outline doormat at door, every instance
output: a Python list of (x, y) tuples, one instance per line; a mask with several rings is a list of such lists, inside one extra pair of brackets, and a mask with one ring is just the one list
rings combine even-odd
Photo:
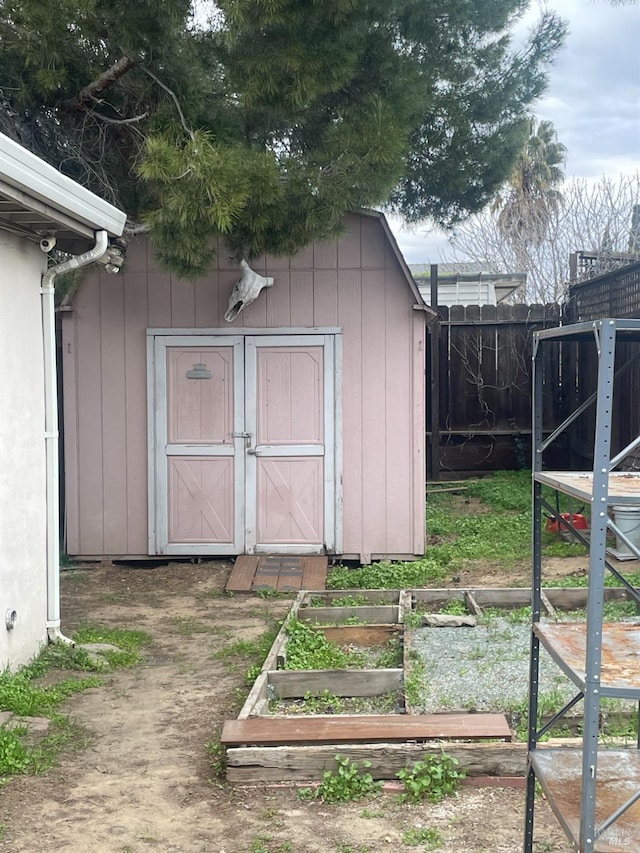
[(255, 555), (242, 555), (237, 558), (226, 586), (226, 592), (257, 592), (263, 590), (272, 590), (282, 592), (295, 592), (301, 589), (318, 590), (325, 590), (328, 567), (328, 558), (324, 556), (272, 555), (259, 556)]

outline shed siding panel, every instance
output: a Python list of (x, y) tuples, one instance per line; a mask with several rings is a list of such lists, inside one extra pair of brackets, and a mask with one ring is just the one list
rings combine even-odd
[(291, 312), (290, 279), (289, 272), (283, 270), (273, 274), (274, 279), (277, 275), (277, 285), (267, 289), (264, 293), (266, 304), (267, 327), (271, 328), (278, 327), (286, 327), (291, 325)]
[(308, 327), (313, 326), (313, 298), (314, 286), (313, 273), (310, 271), (292, 271), (290, 279), (291, 321), (292, 326), (297, 327)]
[(127, 506), (127, 542), (125, 554), (145, 554), (148, 548), (146, 528), (147, 522), (147, 435), (146, 378), (146, 339), (145, 330), (148, 324), (147, 287), (147, 272), (132, 272), (127, 275), (125, 293), (125, 374), (126, 378), (125, 399), (126, 421), (126, 484)]
[(171, 325), (176, 328), (190, 328), (195, 327), (196, 323), (195, 318), (195, 286), (193, 282), (183, 281), (174, 276), (171, 276)]
[[(385, 347), (389, 344), (386, 339), (385, 294), (385, 275), (383, 270), (371, 270), (362, 273), (363, 319), (362, 372), (363, 406), (362, 418), (363, 478), (363, 545), (367, 553), (386, 553), (386, 469), (383, 456), (387, 444), (386, 423), (386, 388), (387, 384)], [(349, 430), (349, 404), (347, 399), (345, 403), (345, 429)]]
[(343, 546), (345, 553), (361, 553), (363, 538), (363, 453), (362, 436), (364, 419), (361, 375), (362, 365), (362, 274), (360, 270), (339, 270), (338, 275), (338, 315), (345, 332), (343, 336), (343, 403), (344, 421), (342, 434), (344, 467), (343, 484), (344, 520)]
[(338, 241), (335, 237), (325, 241), (314, 243), (314, 269), (337, 269), (338, 265)]
[(311, 245), (290, 259), (290, 270), (312, 270), (314, 267), (314, 246)]
[(361, 261), (363, 269), (380, 269), (385, 267), (385, 247), (386, 241), (383, 236), (379, 220), (368, 218), (363, 218), (360, 225), (361, 231)]
[(125, 345), (124, 310), (124, 287), (121, 277), (100, 275), (100, 310), (102, 349), (102, 427), (103, 431), (102, 460), (103, 471), (106, 475), (103, 480), (104, 549), (107, 553), (126, 552), (127, 548), (126, 433)]
[(160, 269), (144, 241), (134, 245), (122, 280), (124, 294), (106, 278), (100, 306), (97, 275), (86, 281), (76, 299), (73, 317), (65, 319), (65, 341), (72, 349), (65, 357), (67, 441), (67, 517), (70, 553), (143, 555), (147, 550), (146, 328), (258, 328), (336, 326), (343, 328), (343, 552), (349, 554), (421, 553), (423, 548), (424, 452), (424, 316), (412, 310), (413, 298), (379, 221), (370, 217), (348, 217), (349, 234), (342, 240), (319, 243), (292, 259), (256, 259), (254, 270), (276, 277), (275, 287), (266, 290), (230, 325), (222, 319), (239, 269), (222, 252), (208, 277), (194, 285), (174, 279)]
[(103, 523), (104, 516), (103, 495), (102, 373), (99, 275), (86, 281), (77, 298), (75, 311), (77, 318), (77, 363), (78, 437), (78, 469), (80, 476), (79, 513), (80, 545), (80, 554), (95, 555), (105, 553)]
[[(151, 328), (163, 328), (170, 327), (172, 323), (171, 312), (171, 276), (167, 273), (158, 269), (150, 262), (147, 284), (148, 290), (148, 323)], [(149, 255), (152, 250), (149, 246)]]
[(334, 327), (338, 324), (337, 304), (338, 300), (337, 291), (337, 270), (315, 270), (313, 284), (313, 311), (314, 325), (320, 327)]
[(338, 267), (342, 269), (356, 268), (361, 269), (360, 223), (361, 217), (352, 216), (348, 216), (345, 221), (348, 232), (346, 237), (338, 243)]
[(218, 308), (219, 296), (218, 275), (214, 273), (205, 279), (195, 282), (194, 294), (195, 298), (195, 320), (194, 327), (199, 328), (215, 328), (219, 323), (219, 308)]
[[(388, 344), (385, 348), (385, 400), (386, 440), (384, 457), (386, 468), (386, 487), (385, 492), (387, 537), (384, 550), (389, 553), (402, 553), (411, 541), (412, 521), (411, 503), (412, 491), (412, 440), (411, 429), (412, 343), (410, 331), (412, 312), (408, 289), (403, 293), (389, 274), (385, 296), (387, 340)], [(398, 418), (399, 411), (407, 414), (404, 418)]]

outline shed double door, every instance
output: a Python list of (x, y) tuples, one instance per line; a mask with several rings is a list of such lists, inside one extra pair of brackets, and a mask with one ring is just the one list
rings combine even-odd
[(335, 335), (166, 335), (153, 335), (150, 350), (150, 554), (213, 555), (249, 553), (319, 553), (335, 551), (336, 511), (335, 418)]

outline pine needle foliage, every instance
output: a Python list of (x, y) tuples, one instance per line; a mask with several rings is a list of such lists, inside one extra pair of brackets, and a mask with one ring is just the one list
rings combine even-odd
[(509, 37), (529, 0), (261, 0), (218, 0), (207, 19), (196, 16), (190, 0), (47, 0), (5, 0), (0, 5), (0, 130), (127, 212), (133, 225), (148, 228), (164, 265), (184, 278), (197, 278), (207, 272), (220, 237), (232, 255), (249, 259), (265, 252), (290, 256), (312, 241), (338, 234), (345, 211), (386, 205), (412, 222), (428, 218), (446, 226), (483, 207), (507, 180), (526, 134), (528, 108), (544, 89), (548, 65), (562, 42), (565, 27), (555, 14), (545, 11), (526, 44), (514, 47)]

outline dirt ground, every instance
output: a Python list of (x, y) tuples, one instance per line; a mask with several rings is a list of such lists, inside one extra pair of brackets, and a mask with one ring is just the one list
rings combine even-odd
[[(524, 791), (516, 789), (464, 787), (458, 797), (435, 805), (400, 805), (394, 793), (384, 793), (371, 802), (329, 807), (318, 801), (304, 802), (288, 787), (234, 787), (225, 785), (214, 775), (205, 745), (219, 734), (223, 720), (236, 716), (242, 699), (244, 667), (213, 656), (217, 650), (238, 640), (259, 637), (291, 605), (289, 599), (265, 599), (250, 595), (229, 597), (222, 592), (232, 565), (219, 561), (194, 565), (187, 563), (148, 568), (120, 566), (106, 562), (63, 572), (63, 629), (70, 635), (82, 622), (145, 630), (154, 638), (143, 666), (109, 675), (104, 686), (76, 696), (63, 708), (87, 729), (87, 742), (62, 755), (59, 766), (39, 777), (15, 777), (0, 793), (0, 850), (15, 853), (143, 853), (151, 850), (184, 853), (364, 853), (415, 849), (457, 853), (515, 853), (522, 850)], [(571, 850), (545, 802), (536, 811), (537, 851), (564, 853)], [(508, 585), (527, 582), (525, 571), (495, 574), (485, 565), (460, 580), (461, 585)], [(409, 847), (402, 842), (407, 829), (437, 828), (443, 843), (430, 847)], [(564, 573), (583, 571), (584, 559), (561, 561)]]

